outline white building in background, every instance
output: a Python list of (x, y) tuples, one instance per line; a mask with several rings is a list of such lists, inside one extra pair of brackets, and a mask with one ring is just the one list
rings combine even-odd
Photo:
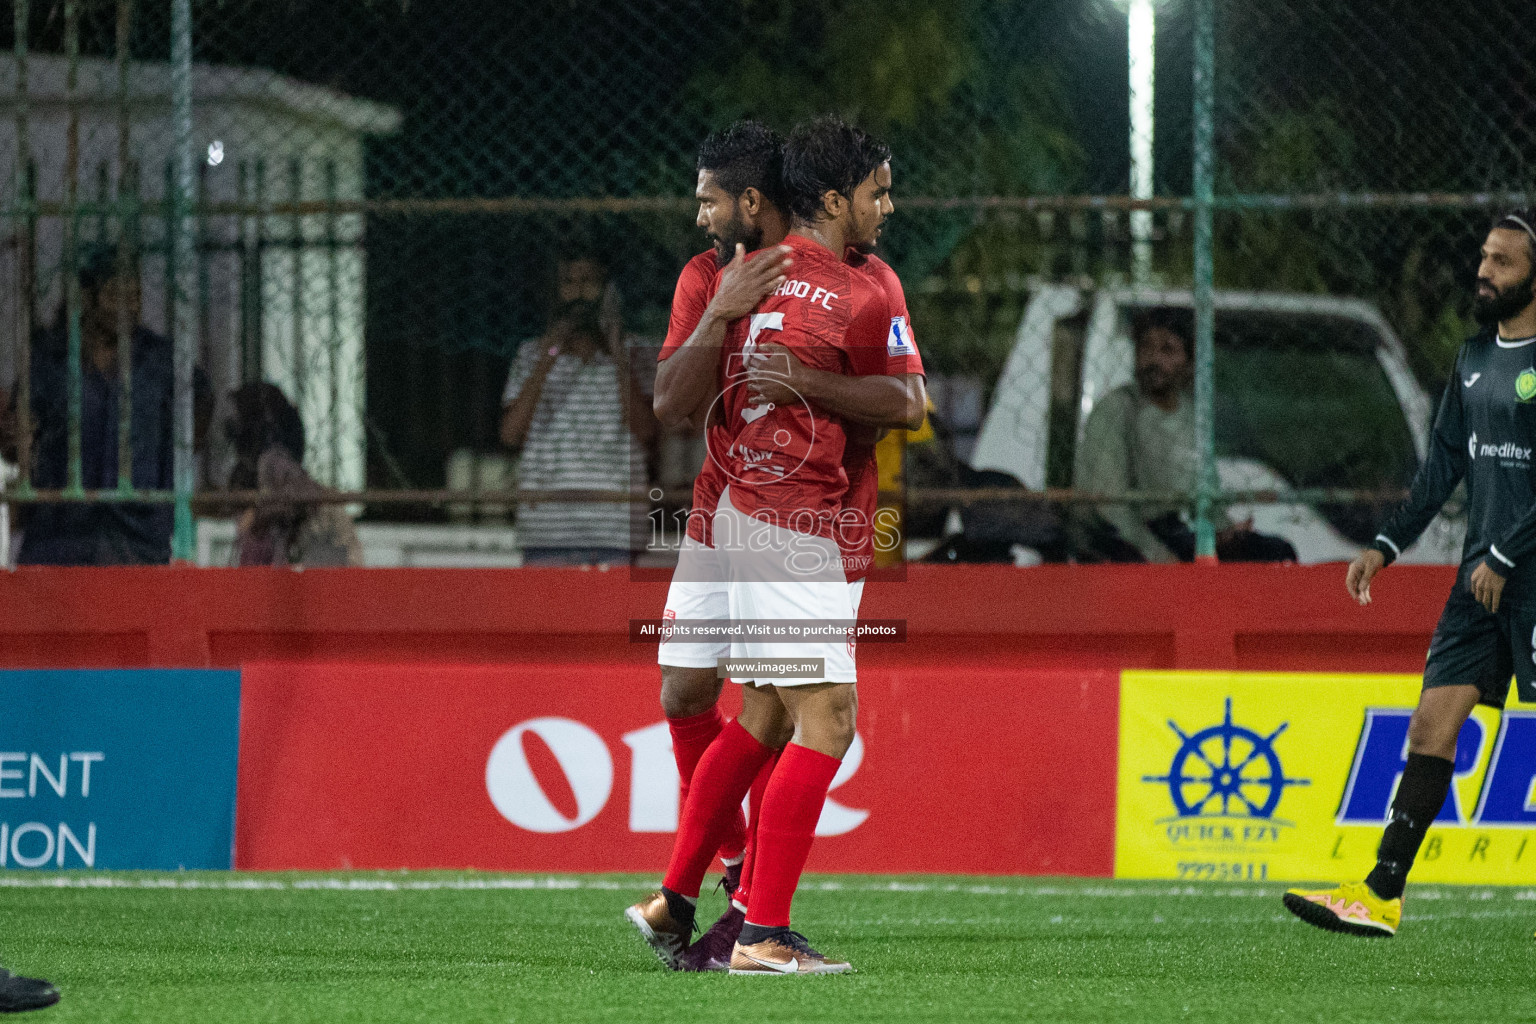
[[(338, 488), (361, 488), (365, 482), (365, 260), (362, 215), (222, 215), (205, 217), (199, 287), (201, 359), (222, 398), (243, 381), (245, 360), (259, 358), (261, 377), (279, 386), (300, 408), (308, 436), (307, 466), (317, 478)], [(194, 143), (205, 202), (263, 204), (360, 200), (365, 197), (364, 139), (397, 132), (401, 115), (393, 108), (256, 69), (198, 65), (194, 67)], [(79, 120), (78, 193), (83, 203), (117, 196), (120, 99), (115, 66), (110, 60), (80, 58), (74, 104)], [(139, 199), (158, 204), (166, 195), (166, 168), (172, 154), (170, 69), (165, 63), (133, 63), (128, 70), (129, 152), (138, 169)], [(40, 203), (64, 201), (68, 113), (65, 57), (38, 53), (28, 59), (29, 135)], [(142, 218), (144, 322), (152, 330), (169, 333), (164, 217), (150, 213)], [(0, 55), (0, 209), (11, 208), (17, 195), (17, 66), (11, 54)], [(0, 218), (0, 383), (9, 389), (15, 378), (16, 324), (14, 221)], [(47, 217), (37, 224), (38, 319), (49, 322), (61, 300), (62, 220)], [(80, 220), (81, 240), (115, 239), (116, 224), (88, 215)], [(217, 481), (223, 460), (216, 454), (210, 466)], [(210, 442), (223, 445), (222, 432), (215, 431)]]

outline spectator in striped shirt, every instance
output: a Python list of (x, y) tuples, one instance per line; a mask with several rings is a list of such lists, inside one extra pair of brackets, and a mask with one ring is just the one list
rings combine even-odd
[[(504, 393), (501, 440), (507, 447), (521, 450), (517, 484), (522, 490), (644, 492), (646, 481), (646, 447), (654, 438), (656, 426), (650, 403), (634, 380), (624, 352), (605, 270), (597, 261), (586, 257), (562, 260), (557, 269), (556, 297), (547, 333), (523, 344), (514, 360)], [(645, 498), (630, 501), (543, 501), (519, 503), (517, 523), (525, 565), (538, 567), (628, 564), (633, 551), (645, 548), (648, 526)]]

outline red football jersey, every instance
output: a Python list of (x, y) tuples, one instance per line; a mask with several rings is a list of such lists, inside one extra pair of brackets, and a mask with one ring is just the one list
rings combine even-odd
[(792, 250), (793, 275), (762, 301), (752, 314), (730, 326), (724, 356), (725, 376), (717, 412), (730, 439), (724, 449), (712, 444), (710, 455), (724, 473), (737, 509), (796, 532), (830, 537), (848, 491), (848, 477), (844, 467), (847, 439), (842, 421), (800, 399), (780, 406), (750, 404), (746, 371), (751, 363), (771, 373), (772, 364), (752, 355), (757, 345), (772, 342), (786, 346), (805, 366), (856, 377), (887, 372), (887, 340), (892, 324), (886, 292), (870, 275), (856, 271), (822, 245), (793, 234), (785, 240)]
[[(878, 476), (873, 446), (847, 445), (842, 464), (849, 483), (835, 535), (843, 551), (846, 575), (850, 582), (864, 577), (872, 564), (873, 521), (878, 499)], [(924, 372), (911, 327), (902, 286), (893, 268), (877, 257), (848, 252), (847, 265), (869, 276), (885, 293), (892, 322), (886, 337), (885, 368), (876, 372), (894, 375)], [(675, 291), (668, 332), (658, 360), (664, 360), (692, 335), (718, 286), (722, 268), (713, 249), (694, 256), (682, 270)], [(713, 511), (727, 480), (719, 460), (708, 457), (694, 482), (692, 509)], [(715, 418), (707, 428), (709, 451), (726, 451), (729, 445), (728, 429), (722, 417)], [(694, 514), (688, 520), (688, 534), (701, 543), (711, 543), (708, 515)]]
[[(722, 269), (714, 248), (693, 257), (684, 267), (676, 285), (667, 335), (657, 361), (665, 360), (693, 334), (718, 287)], [(725, 486), (725, 478), (715, 460), (707, 457), (696, 478), (693, 489), (692, 512), (688, 517), (687, 534), (699, 543), (712, 544), (708, 521)], [(728, 443), (719, 426), (712, 423), (706, 426), (706, 448), (711, 451)]]
[[(850, 581), (863, 577), (873, 565), (873, 520), (878, 506), (878, 470), (874, 446), (849, 443), (845, 451), (844, 466), (849, 482), (848, 491), (844, 501), (845, 513), (839, 518), (838, 539), (844, 554), (845, 570)], [(903, 288), (896, 272), (877, 256), (860, 254), (850, 250), (847, 256), (849, 266), (865, 274), (878, 285), (885, 294), (890, 316), (889, 328), (885, 341), (885, 375), (925, 374), (912, 330)]]
[(657, 361), (665, 360), (672, 352), (685, 343), (695, 330), (716, 290), (723, 269), (718, 261), (715, 250), (711, 249), (691, 258), (681, 272), (674, 292), (667, 335)]

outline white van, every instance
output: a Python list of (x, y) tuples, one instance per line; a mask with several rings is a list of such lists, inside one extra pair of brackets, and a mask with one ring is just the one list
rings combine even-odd
[[(1361, 300), (1313, 295), (1223, 291), (1216, 294), (1216, 442), (1219, 479), (1223, 490), (1284, 490), (1300, 487), (1391, 491), (1404, 488), (1426, 453), (1435, 404), (1410, 372), (1402, 344), (1376, 306)], [(1073, 456), (1096, 400), (1133, 379), (1134, 354), (1128, 328), (1135, 313), (1151, 307), (1193, 308), (1191, 291), (1148, 288), (1084, 289), (1063, 284), (1039, 287), (1027, 305), (969, 461), (973, 469), (1009, 472), (1030, 489), (1072, 485)], [(1237, 522), (1252, 516), (1256, 530), (1290, 540), (1303, 563), (1346, 560), (1369, 542), (1388, 507), (1269, 505), (1231, 505), (1227, 513)], [(1405, 562), (1454, 564), (1459, 561), (1465, 521), (1442, 514), (1403, 556)]]

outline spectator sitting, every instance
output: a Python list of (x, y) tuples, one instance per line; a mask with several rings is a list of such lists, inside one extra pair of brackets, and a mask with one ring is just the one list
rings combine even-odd
[[(645, 484), (646, 451), (657, 429), (649, 405), (629, 371), (616, 323), (605, 324), (603, 299), (610, 292), (603, 267), (589, 258), (561, 260), (550, 326), (544, 337), (524, 343), (513, 362), (506, 385), (500, 436), (505, 446), (522, 449), (517, 484), (523, 490), (633, 491)], [(526, 566), (553, 566), (628, 563), (632, 551), (646, 546), (648, 521), (643, 503), (545, 501), (519, 504), (517, 526)]]
[(294, 501), (289, 496), (323, 496), (327, 491), (302, 468), (306, 437), (299, 413), (276, 385), (252, 382), (242, 386), (230, 395), (235, 414), (224, 426), (238, 459), (230, 477), (230, 489), (268, 491), (285, 497), (268, 500), (264, 498), (238, 518), (237, 565), (244, 566), (270, 565), (351, 566), (362, 565), (362, 550), (349, 515), (336, 503)]
[[(119, 317), (131, 329), (131, 480), (136, 489), (168, 490), (174, 488), (174, 373), (171, 341), (139, 324), (141, 297), (138, 265), (118, 267), (115, 249), (101, 245), (85, 252), (77, 272), (81, 296), (80, 325), (82, 374), (81, 403), (81, 462), (83, 487), (110, 490), (118, 487), (120, 369), (118, 362)], [(25, 509), (18, 564), (84, 565), (167, 564), (170, 559), (174, 509), (168, 504), (104, 502), (41, 504)], [(32, 483), (42, 489), (63, 489), (68, 483), (69, 415), (67, 317), (62, 305), (53, 325), (34, 339), (30, 397), (33, 423)], [(212, 417), (212, 387), (200, 366), (194, 370), (194, 438), (200, 442)], [(16, 459), (16, 406), (13, 394), (0, 439), (7, 458)]]
[[(1075, 483), (1078, 490), (1112, 495), (1128, 491), (1193, 494), (1198, 473), (1192, 388), (1193, 366), (1193, 334), (1186, 316), (1176, 310), (1160, 308), (1138, 313), (1131, 328), (1135, 347), (1135, 382), (1110, 391), (1096, 404), (1088, 418), (1076, 462)], [(1189, 562), (1195, 557), (1195, 537), (1179, 506), (1101, 505), (1086, 525), (1085, 550), (1111, 561)], [(1217, 555), (1221, 561), (1294, 561), (1297, 553), (1288, 541), (1252, 531), (1252, 522), (1233, 523), (1218, 511), (1212, 515), (1217, 532)]]

